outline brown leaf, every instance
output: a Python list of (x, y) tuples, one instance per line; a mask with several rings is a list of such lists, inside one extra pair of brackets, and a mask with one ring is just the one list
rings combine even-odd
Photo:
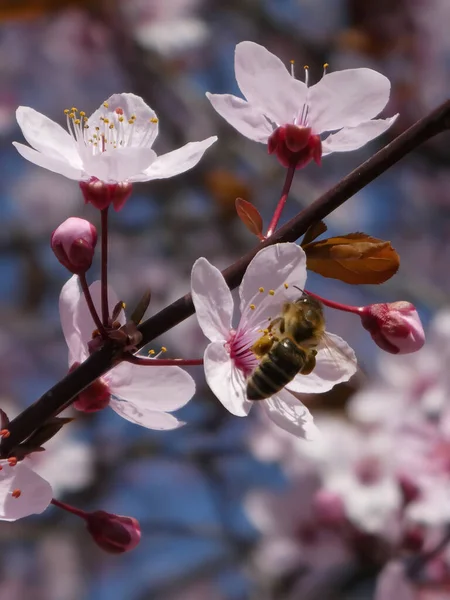
[(30, 448), (38, 448), (48, 441), (58, 433), (63, 426), (73, 421), (73, 418), (54, 417), (48, 421), (39, 428), (26, 440), (25, 445)]
[(319, 221), (312, 224), (307, 230), (300, 245), (303, 247), (307, 244), (311, 243), (313, 241), (322, 234), (326, 232), (327, 228), (326, 224), (322, 221)]
[(385, 282), (397, 272), (400, 262), (399, 256), (392, 247), (390, 242), (371, 237), (363, 233), (351, 233), (351, 234), (330, 238), (307, 244), (303, 248), (307, 256), (307, 268), (325, 277), (337, 279), (350, 284), (379, 284)]
[(262, 233), (263, 223), (262, 218), (259, 212), (255, 206), (249, 202), (241, 198), (237, 198), (235, 202), (236, 210), (239, 217), (242, 221), (249, 231), (260, 238), (262, 237)]
[(129, 320), (138, 325), (142, 319), (150, 303), (151, 297), (151, 291), (147, 290), (143, 295), (141, 299), (135, 308)]

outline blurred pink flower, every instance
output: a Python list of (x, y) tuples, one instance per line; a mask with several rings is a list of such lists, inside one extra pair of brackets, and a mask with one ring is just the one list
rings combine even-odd
[[(195, 383), (190, 375), (177, 366), (139, 366), (124, 362), (113, 368), (99, 380), (108, 394), (109, 404), (114, 411), (127, 420), (151, 429), (167, 430), (180, 427), (183, 423), (169, 413), (185, 405), (195, 393)], [(81, 363), (89, 357), (88, 345), (91, 340), (95, 325), (79, 285), (77, 276), (73, 276), (64, 286), (61, 292), (59, 305), (62, 328), (69, 350), (69, 367), (76, 363)], [(96, 308), (100, 306), (101, 283), (97, 281), (89, 287)], [(108, 295), (110, 306), (115, 306), (119, 301), (113, 290), (109, 289)], [(123, 325), (125, 320), (122, 310), (118, 319)]]
[(418, 600), (418, 596), (412, 584), (406, 577), (404, 566), (401, 562), (393, 561), (387, 564), (381, 573), (378, 579), (374, 600)]
[[(248, 266), (239, 289), (241, 318), (238, 325), (234, 330), (232, 323), (234, 304), (231, 293), (220, 271), (203, 258), (198, 259), (193, 266), (191, 282), (193, 299), (199, 324), (204, 334), (212, 342), (207, 346), (204, 356), (205, 373), (208, 384), (216, 396), (231, 413), (237, 416), (247, 416), (252, 405), (246, 394), (246, 379), (258, 365), (258, 359), (251, 349), (271, 319), (279, 315), (283, 302), (297, 300), (300, 292), (294, 286), (303, 289), (306, 279), (306, 259), (303, 250), (295, 244), (286, 243), (270, 246), (260, 251)], [(330, 335), (337, 349), (319, 345), (315, 368), (310, 375), (298, 375), (282, 390), (270, 398), (258, 401), (272, 421), (282, 428), (301, 437), (309, 438), (314, 435), (315, 430), (310, 413), (302, 403), (288, 391), (318, 393), (330, 390), (335, 384), (348, 380), (356, 370), (356, 360), (353, 352), (341, 338)]]

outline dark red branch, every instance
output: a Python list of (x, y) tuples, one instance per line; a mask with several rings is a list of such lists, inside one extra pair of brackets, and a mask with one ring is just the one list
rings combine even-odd
[[(293, 242), (306, 232), (310, 225), (324, 218), (406, 155), (437, 134), (450, 128), (450, 99), (414, 125), (343, 179), (336, 185), (274, 233), (270, 238), (253, 249), (225, 270), (223, 274), (231, 289), (238, 286), (249, 263), (258, 251), (269, 245), (281, 242)], [(116, 349), (108, 343), (29, 407), (15, 418), (9, 425), (10, 436), (2, 439), (0, 447), (1, 452), (4, 457), (19, 443), (27, 438), (36, 428), (68, 406), (78, 393), (111, 368), (116, 354)], [(140, 325), (139, 329), (143, 337), (141, 346), (145, 345), (193, 314), (195, 310), (189, 293)]]

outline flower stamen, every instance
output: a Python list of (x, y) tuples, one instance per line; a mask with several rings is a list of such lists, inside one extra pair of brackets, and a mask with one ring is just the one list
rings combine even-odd
[(22, 493), (20, 489), (14, 489), (11, 494), (13, 498), (17, 499), (21, 496), (21, 492)]

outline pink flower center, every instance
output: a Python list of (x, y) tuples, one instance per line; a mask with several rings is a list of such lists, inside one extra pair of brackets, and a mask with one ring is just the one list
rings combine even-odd
[(255, 355), (251, 349), (255, 340), (253, 338), (248, 331), (238, 329), (237, 331), (233, 330), (230, 332), (230, 336), (225, 346), (235, 364), (236, 368), (243, 372), (246, 377), (257, 367), (258, 361)]

